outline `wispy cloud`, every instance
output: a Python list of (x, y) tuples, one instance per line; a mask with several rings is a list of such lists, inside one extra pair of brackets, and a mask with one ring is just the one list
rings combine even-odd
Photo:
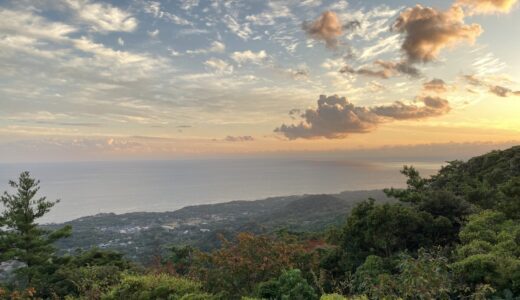
[(93, 30), (103, 32), (117, 31), (130, 32), (134, 31), (138, 25), (138, 20), (128, 12), (113, 6), (107, 3), (91, 2), (88, 0), (63, 0), (74, 12), (79, 21), (90, 25)]
[(230, 142), (248, 142), (256, 140), (251, 136), (247, 135), (248, 136), (226, 136), (224, 139), (225, 141)]
[(466, 6), (469, 10), (471, 14), (484, 14), (503, 13), (507, 13), (511, 11), (517, 2), (517, 0), (457, 0), (456, 3), (460, 5)]
[(178, 25), (191, 25), (193, 24), (189, 21), (181, 17), (167, 11), (164, 11), (161, 7), (161, 3), (156, 1), (143, 1), (142, 4), (145, 12), (146, 12), (152, 15), (156, 18), (163, 19)]
[(266, 60), (268, 57), (267, 53), (263, 50), (256, 52), (254, 52), (250, 50), (240, 52), (238, 51), (232, 53), (231, 56), (232, 59), (239, 64), (250, 63), (259, 64)]
[(342, 67), (339, 71), (341, 73), (357, 74), (366, 76), (375, 77), (383, 79), (387, 79), (401, 74), (408, 75), (414, 77), (419, 77), (421, 74), (419, 70), (414, 66), (407, 62), (395, 62), (387, 61), (377, 60), (372, 64), (377, 68), (362, 67), (358, 69), (354, 69), (348, 65)]
[(474, 75), (464, 75), (463, 78), (470, 84), (477, 87), (483, 87), (487, 88), (489, 92), (497, 96), (505, 98), (511, 96), (520, 96), (520, 90), (516, 91), (511, 89), (495, 83), (488, 79), (483, 79), (478, 77)]
[(212, 59), (206, 60), (205, 65), (214, 70), (218, 73), (223, 74), (229, 74), (233, 72), (233, 66), (231, 65), (227, 62), (221, 59), (214, 58), (210, 58)]
[(226, 48), (225, 44), (219, 41), (213, 41), (209, 47), (207, 48), (202, 48), (191, 50), (187, 50), (186, 53), (189, 54), (200, 54), (217, 53), (221, 53), (225, 52)]

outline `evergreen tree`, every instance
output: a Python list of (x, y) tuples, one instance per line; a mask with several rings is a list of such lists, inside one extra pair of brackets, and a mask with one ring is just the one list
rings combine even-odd
[(52, 263), (55, 248), (53, 244), (56, 240), (70, 235), (71, 231), (70, 225), (54, 231), (46, 230), (40, 227), (35, 221), (44, 216), (60, 200), (52, 201), (47, 201), (46, 197), (35, 197), (39, 190), (39, 181), (32, 179), (28, 171), (20, 174), (18, 182), (10, 181), (9, 185), (16, 190), (16, 194), (11, 194), (6, 191), (0, 198), (3, 207), (0, 216), (0, 262), (9, 261), (18, 261), (24, 263), (25, 267), (19, 269), (18, 272), (26, 286), (32, 286), (33, 280), (44, 272), (45, 268)]

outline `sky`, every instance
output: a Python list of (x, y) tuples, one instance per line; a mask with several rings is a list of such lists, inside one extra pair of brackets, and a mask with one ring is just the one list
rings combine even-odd
[(520, 140), (520, 6), (516, 0), (384, 1), (271, 0), (265, 1), (188, 0), (162, 1), (136, 0), (102, 1), (88, 0), (0, 0), (0, 162), (33, 161), (173, 158), (248, 154), (351, 150), (434, 144), (514, 143)]

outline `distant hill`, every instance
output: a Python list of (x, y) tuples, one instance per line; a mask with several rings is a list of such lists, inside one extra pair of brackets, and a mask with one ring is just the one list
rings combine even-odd
[[(345, 217), (355, 204), (370, 197), (382, 201), (389, 201), (381, 190), (344, 192), (334, 195), (312, 195), (277, 197), (253, 201), (234, 201), (225, 203), (191, 206), (170, 212), (142, 212), (122, 214), (101, 214), (81, 218), (65, 223), (73, 227), (73, 236), (57, 244), (64, 251), (73, 251), (78, 248), (85, 249), (95, 247), (115, 249), (126, 254), (131, 258), (139, 260), (145, 257), (153, 257), (153, 253), (162, 253), (168, 246), (190, 244), (205, 249), (210, 249), (218, 245), (218, 236), (233, 237), (237, 232), (246, 231), (256, 233), (266, 233), (281, 229), (303, 232), (319, 231), (344, 221)], [(64, 224), (56, 224), (49, 227), (60, 226)]]

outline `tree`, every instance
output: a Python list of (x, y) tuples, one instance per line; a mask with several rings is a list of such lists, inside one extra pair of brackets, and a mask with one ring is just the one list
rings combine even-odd
[(297, 268), (307, 272), (313, 265), (313, 254), (300, 243), (277, 239), (262, 235), (258, 236), (247, 233), (240, 233), (235, 244), (224, 239), (222, 248), (209, 253), (198, 252), (194, 258), (191, 274), (204, 282), (206, 289), (213, 293), (225, 292), (227, 299), (238, 299), (242, 296), (249, 295), (257, 284), (278, 277), (284, 270)]
[(468, 223), (460, 232), (461, 245), (456, 248), (456, 260), (452, 266), (457, 276), (462, 279), (473, 288), (483, 285), (488, 285), (499, 292), (506, 290), (510, 291), (516, 295), (520, 295), (520, 224), (507, 218), (503, 213), (490, 210), (486, 210), (478, 214), (471, 216)]
[(401, 273), (397, 276), (399, 295), (402, 299), (450, 299), (450, 295), (454, 289), (454, 283), (450, 271), (447, 258), (440, 252), (432, 251), (428, 251), (421, 249), (418, 253), (417, 259), (407, 254), (400, 254), (399, 269)]
[(287, 300), (291, 299), (312, 300), (318, 299), (318, 296), (312, 287), (302, 275), (301, 271), (297, 269), (293, 269), (288, 271), (284, 271), (278, 278), (270, 281), (259, 284), (257, 288), (257, 296), (263, 299), (274, 299)]
[(0, 262), (15, 260), (24, 263), (25, 267), (19, 269), (18, 272), (21, 276), (26, 286), (32, 286), (34, 278), (41, 274), (44, 270), (52, 261), (55, 250), (53, 244), (56, 240), (70, 235), (72, 229), (68, 226), (54, 231), (45, 230), (38, 226), (36, 221), (50, 211), (50, 209), (60, 200), (52, 201), (47, 201), (45, 197), (34, 198), (39, 190), (39, 181), (32, 178), (28, 172), (22, 172), (17, 182), (10, 180), (9, 185), (16, 190), (16, 194), (10, 194), (6, 191), (0, 198), (3, 207), (3, 211), (0, 216), (0, 258)]
[(340, 246), (346, 256), (344, 269), (353, 271), (364, 262), (366, 257), (370, 255), (375, 255), (385, 258), (390, 257), (403, 250), (415, 251), (421, 247), (426, 247), (438, 244), (443, 239), (442, 235), (452, 224), (445, 224), (443, 217), (436, 217), (424, 211), (420, 211), (407, 205), (385, 203), (377, 206), (372, 200), (359, 203), (352, 211), (346, 223), (338, 240), (332, 242)]

